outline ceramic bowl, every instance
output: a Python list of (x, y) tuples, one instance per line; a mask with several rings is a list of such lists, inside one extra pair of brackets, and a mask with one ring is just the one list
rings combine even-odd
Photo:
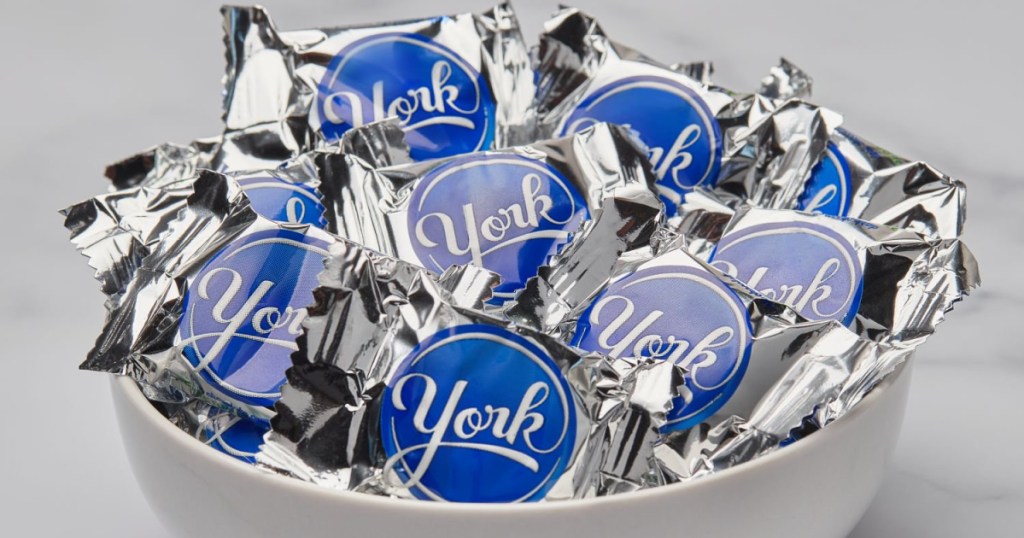
[(510, 505), (450, 504), (390, 499), (314, 486), (305, 482), (264, 473), (209, 448), (176, 428), (154, 409), (130, 379), (114, 379), (112, 390), (125, 448), (136, 477), (154, 512), (168, 529), (180, 536), (363, 537), (453, 538), (458, 537), (568, 537), (572, 536), (813, 537), (845, 537), (860, 519), (880, 485), (900, 430), (909, 386), (910, 368), (904, 368), (862, 401), (852, 412), (807, 438), (764, 457), (691, 483), (677, 484), (629, 494), (570, 502)]

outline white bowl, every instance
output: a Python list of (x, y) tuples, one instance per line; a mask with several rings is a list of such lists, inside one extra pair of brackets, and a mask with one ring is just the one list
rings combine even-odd
[(910, 368), (905, 368), (863, 400), (853, 412), (807, 438), (767, 456), (692, 483), (672, 485), (636, 493), (580, 501), (518, 505), (475, 505), (404, 501), (318, 487), (296, 480), (263, 473), (201, 444), (172, 425), (150, 405), (132, 381), (121, 377), (112, 383), (115, 406), (129, 460), (143, 492), (162, 523), (180, 536), (406, 537), (410, 538), (503, 537), (640, 536), (745, 537), (845, 537), (860, 519), (880, 485), (900, 430), (909, 386)]

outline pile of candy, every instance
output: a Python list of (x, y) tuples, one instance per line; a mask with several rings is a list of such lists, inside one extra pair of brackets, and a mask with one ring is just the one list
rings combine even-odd
[(959, 239), (965, 222), (965, 187), (923, 163), (905, 161), (840, 128), (841, 116), (808, 102), (811, 78), (785, 61), (752, 94), (732, 92), (712, 83), (709, 64), (664, 65), (609, 39), (592, 17), (566, 7), (547, 22), (537, 47), (529, 50), (508, 4), (485, 12), (369, 26), (279, 32), (261, 7), (225, 7), (226, 59), (224, 133), (186, 146), (164, 144), (110, 166), (111, 191), (64, 210), (73, 242), (96, 271), (109, 305), (105, 326), (82, 368), (130, 376), (166, 416), (197, 439), (261, 469), (332, 487), (401, 498), (471, 502), (520, 502), (601, 496), (691, 480), (758, 457), (800, 439), (841, 416), (911, 356), (951, 307), (979, 283), (976, 261)]

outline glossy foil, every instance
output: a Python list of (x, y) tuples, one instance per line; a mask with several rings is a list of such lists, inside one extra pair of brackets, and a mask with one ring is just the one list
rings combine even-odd
[(536, 100), (538, 136), (566, 136), (601, 121), (621, 124), (632, 130), (646, 149), (658, 180), (657, 187), (670, 217), (675, 214), (676, 208), (693, 189), (714, 187), (722, 176), (724, 159), (734, 151), (732, 140), (735, 133), (744, 131), (789, 99), (809, 95), (812, 81), (801, 69), (784, 60), (766, 78), (759, 92), (746, 94), (736, 93), (711, 83), (712, 66), (707, 61), (667, 66), (609, 38), (595, 19), (577, 9), (565, 7), (547, 22), (537, 51), (538, 90)]
[(496, 272), (502, 280), (493, 291), (492, 305), (508, 300), (561, 248), (614, 189), (631, 184), (650, 190), (654, 174), (625, 129), (601, 123), (574, 135), (496, 151), (473, 153), (425, 162), (376, 169), (361, 160), (339, 155), (323, 155), (317, 166), (321, 170), (320, 187), (328, 212), (329, 230), (371, 248), (439, 273), (454, 265), (472, 264)]
[(942, 239), (958, 238), (963, 230), (966, 202), (966, 188), (963, 183), (947, 176), (926, 163), (908, 161), (870, 143), (840, 127), (841, 119), (830, 111), (805, 102), (791, 101), (770, 112), (749, 128), (737, 131), (732, 139), (733, 145), (724, 158), (722, 179), (717, 186), (708, 190), (723, 203), (735, 207), (741, 203), (775, 209), (794, 209), (840, 217), (853, 217), (878, 224), (910, 229), (927, 236)]
[(299, 349), (267, 441), (257, 458), (261, 467), (330, 487), (405, 498), (461, 502), (522, 502), (576, 498), (634, 490), (657, 485), (661, 479), (651, 457), (677, 372), (670, 363), (647, 361), (616, 361), (570, 348), (547, 336), (477, 310), (488, 300), (489, 290), (462, 281), (497, 280), (495, 276), (475, 268), (449, 272), (439, 277), (344, 241), (333, 246)]
[(921, 162), (907, 162), (843, 129), (840, 115), (808, 102), (813, 81), (785, 59), (749, 94), (716, 86), (710, 62), (664, 65), (609, 38), (592, 16), (564, 7), (544, 27), (533, 70), (513, 12), (504, 3), (489, 11), (369, 26), (277, 31), (263, 8), (224, 7), (226, 58), (224, 133), (219, 137), (154, 147), (107, 168), (114, 190), (63, 210), (73, 244), (87, 257), (105, 294), (108, 319), (82, 368), (131, 376), (166, 417), (200, 442), (259, 468), (332, 488), (421, 501), (512, 503), (563, 500), (625, 493), (708, 476), (787, 446), (842, 417), (908, 361), (948, 312), (980, 283), (977, 262), (960, 238), (965, 220), (965, 186)]
[(257, 215), (236, 180), (209, 171), (201, 172), (177, 220), (173, 221), (136, 268), (123, 292), (113, 297), (103, 331), (81, 367), (130, 376), (138, 381), (149, 398), (174, 404), (200, 400), (215, 406), (235, 408), (236, 412), (264, 421), (278, 396), (312, 292), (333, 237), (309, 224), (278, 224)]
[(395, 116), (406, 133), (413, 159), (422, 160), (519, 144), (533, 116), (529, 106), (534, 90), (528, 56), (515, 15), (507, 3), (483, 13), (446, 16), (371, 26), (278, 31), (262, 7), (223, 7), (228, 66), (225, 79), (225, 131), (218, 159), (239, 162), (279, 161), (338, 140), (349, 130)]

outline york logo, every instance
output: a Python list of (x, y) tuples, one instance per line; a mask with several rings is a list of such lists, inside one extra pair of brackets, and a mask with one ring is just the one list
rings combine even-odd
[(307, 185), (300, 184), (269, 176), (238, 179), (239, 183), (249, 199), (253, 209), (261, 215), (274, 221), (290, 224), (308, 224), (321, 228), (327, 224), (323, 216), (324, 208), (315, 189)]
[(211, 259), (199, 272), (184, 298), (184, 312), (179, 327), (180, 346), (185, 357), (191, 365), (210, 385), (230, 398), (254, 405), (271, 406), (279, 397), (279, 390), (285, 379), (284, 372), (291, 364), (290, 355), (296, 348), (295, 339), (301, 332), (301, 324), (327, 254), (327, 242), (294, 231), (274, 230), (251, 235), (227, 247)]
[(489, 153), (458, 158), (431, 171), (417, 185), (411, 197), (408, 230), (416, 255), (424, 266), (441, 272), (454, 264), (472, 263), (498, 273), (503, 281), (494, 289), (495, 301), (511, 298), (567, 239), (589, 215), (586, 204), (579, 192), (557, 170), (542, 162), (517, 155)]
[(791, 223), (758, 225), (728, 233), (720, 241), (713, 255), (711, 264), (773, 300), (791, 307), (808, 320), (834, 320), (849, 324), (859, 308), (862, 289), (862, 270), (859, 258), (850, 243), (837, 233), (823, 226), (807, 223)]
[(535, 343), (508, 331), (485, 325), (464, 325), (442, 331), (421, 342), (399, 366), (383, 394), (381, 408), (381, 430), (386, 457), (384, 475), (396, 485), (408, 488), (417, 498), (453, 502), (520, 502), (541, 500), (568, 466), (575, 448), (576, 408), (569, 387), (554, 361)]
[(334, 57), (317, 89), (317, 109), (321, 131), (328, 141), (338, 139), (349, 129), (390, 117), (397, 117), (402, 124), (414, 159), (423, 160), (487, 149), (492, 145), (495, 127), (495, 101), (487, 84), (476, 70), (455, 52), (422, 36), (414, 34), (384, 34), (363, 39), (350, 45)]
[(614, 358), (635, 357), (653, 357), (671, 361), (686, 370), (682, 395), (673, 401), (673, 407), (667, 418), (666, 430), (683, 430), (699, 423), (719, 409), (731, 396), (745, 372), (751, 338), (751, 332), (746, 310), (733, 291), (704, 270), (679, 265), (641, 270), (612, 284), (599, 295), (577, 323), (573, 344), (583, 349), (605, 353)]
[(838, 147), (833, 144), (829, 143), (821, 161), (813, 168), (810, 176), (807, 181), (803, 192), (799, 199), (796, 209), (809, 212), (818, 212), (828, 215), (840, 217), (845, 217), (848, 213), (852, 191), (849, 166)]
[(717, 179), (722, 149), (721, 134), (717, 121), (702, 99), (691, 89), (668, 78), (644, 76), (627, 78), (602, 87), (581, 101), (563, 122), (560, 131), (562, 135), (578, 132), (597, 122), (617, 123), (633, 129), (649, 149), (649, 156), (658, 180), (657, 187), (671, 217), (687, 192), (698, 186), (713, 187)]

